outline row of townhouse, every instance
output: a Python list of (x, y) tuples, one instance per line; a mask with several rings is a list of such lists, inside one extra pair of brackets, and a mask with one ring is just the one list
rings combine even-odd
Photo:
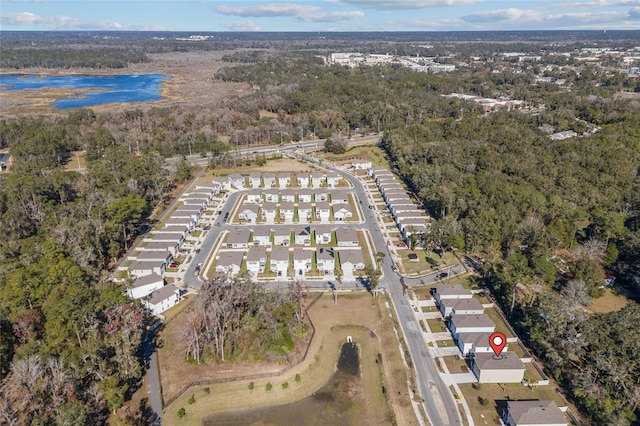
[(496, 327), (492, 319), (485, 313), (482, 305), (477, 299), (473, 298), (473, 293), (459, 284), (444, 284), (436, 287), (433, 294), (437, 305), (441, 313), (447, 320), (448, 326), (454, 340), (463, 355), (470, 358), (471, 369), (480, 383), (518, 383), (524, 380), (525, 365), (515, 352), (503, 351), (499, 357), (495, 356), (489, 343), (491, 334), (495, 331)]
[[(221, 251), (216, 264), (216, 272), (237, 275), (242, 268), (243, 261), (245, 262), (246, 268), (253, 278), (257, 278), (259, 274), (269, 271), (275, 273), (277, 277), (286, 277), (291, 276), (295, 279), (304, 279), (314, 266), (320, 276), (327, 278), (333, 278), (335, 273), (335, 259), (336, 249), (320, 247), (315, 249), (306, 249), (299, 247), (291, 249), (284, 247), (275, 247), (269, 251), (264, 247), (250, 247), (245, 255), (243, 251)], [(362, 252), (358, 249), (340, 249), (338, 253), (344, 281), (355, 281), (356, 274), (365, 268)], [(293, 272), (289, 274), (291, 268)]]
[(342, 203), (349, 203), (349, 198), (348, 191), (344, 190), (335, 190), (304, 188), (289, 188), (285, 189), (253, 189), (246, 191), (244, 199), (248, 203), (260, 204), (264, 201), (274, 203), (285, 202), (296, 203), (294, 202), (305, 203), (321, 202)]
[(332, 211), (334, 220), (340, 222), (353, 218), (353, 211), (350, 204), (341, 204), (335, 203), (331, 205), (325, 202), (318, 202), (313, 205), (307, 202), (301, 202), (297, 203), (289, 202), (282, 202), (278, 204), (271, 202), (266, 202), (261, 205), (245, 203), (240, 208), (238, 214), (238, 219), (250, 223), (257, 223), (259, 218), (262, 222), (270, 223), (274, 223), (278, 218), (286, 223), (293, 223), (296, 217), (298, 222), (305, 223), (315, 220), (325, 223), (330, 222)]
[(410, 198), (405, 189), (392, 172), (385, 168), (381, 167), (377, 167), (368, 169), (367, 174), (374, 179), (379, 190), (389, 210), (393, 216), (395, 222), (405, 241), (413, 234), (422, 234), (427, 231), (429, 218), (424, 210), (417, 207)]
[[(342, 179), (342, 176), (336, 172), (329, 172), (325, 173), (316, 171), (311, 173), (299, 172), (295, 174), (288, 172), (279, 172), (278, 174), (269, 172), (264, 173), (256, 172), (252, 172), (247, 176), (235, 173), (226, 177), (229, 184), (229, 188), (243, 189), (250, 188), (284, 188), (296, 186), (303, 188), (313, 187), (314, 188), (319, 188), (325, 185), (330, 188), (336, 187)], [(224, 178), (214, 179), (222, 184)]]
[(203, 213), (211, 204), (216, 193), (212, 187), (199, 187), (183, 197), (182, 203), (165, 223), (164, 227), (151, 233), (149, 237), (145, 238), (137, 249), (137, 255), (129, 257), (130, 264), (119, 269), (126, 270), (133, 281), (127, 288), (128, 296), (133, 299), (142, 299), (143, 304), (153, 313), (158, 315), (176, 304), (180, 299), (180, 290), (172, 284), (166, 285), (164, 278), (165, 270), (178, 255), (188, 235), (195, 228)]
[[(230, 231), (225, 242), (225, 247), (229, 249), (246, 249), (250, 247), (260, 247), (281, 246), (287, 247), (292, 245), (303, 246), (311, 246), (313, 241), (317, 245), (327, 245), (331, 243), (334, 230), (330, 227), (325, 225), (320, 225), (312, 227), (309, 226), (292, 228), (284, 227), (278, 227), (273, 230), (265, 227), (259, 227), (252, 231), (247, 228), (241, 228)], [(337, 247), (355, 247), (359, 246), (359, 242), (357, 231), (351, 228), (337, 228), (335, 231)]]

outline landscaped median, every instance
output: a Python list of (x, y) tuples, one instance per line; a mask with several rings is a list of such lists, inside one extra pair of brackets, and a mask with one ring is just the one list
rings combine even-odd
[[(349, 411), (349, 416), (371, 419), (380, 419), (378, 424), (388, 424), (394, 416), (399, 424), (418, 424), (407, 394), (407, 374), (398, 349), (398, 342), (394, 334), (392, 321), (388, 314), (384, 297), (373, 298), (367, 293), (340, 293), (335, 304), (332, 294), (325, 294), (309, 309), (308, 314), (315, 326), (315, 333), (304, 361), (281, 374), (260, 378), (247, 378), (242, 380), (191, 387), (164, 410), (163, 425), (199, 425), (204, 418), (213, 413), (238, 408), (287, 404), (304, 398), (319, 390), (334, 374), (342, 345), (350, 335), (360, 349), (360, 394), (353, 409)], [(218, 365), (209, 359), (210, 366), (192, 366), (194, 370), (234, 370), (235, 364)], [(186, 364), (183, 358), (173, 359), (167, 359), (168, 354), (163, 354), (159, 357), (164, 360), (165, 369), (177, 364)], [(265, 364), (255, 363), (253, 369), (255, 375), (274, 368), (267, 369)], [(176, 342), (166, 342), (165, 346), (175, 348)], [(177, 412), (184, 407), (184, 416), (180, 419)], [(180, 322), (176, 320), (169, 326), (178, 327)], [(191, 377), (183, 377), (184, 382), (188, 383)], [(248, 369), (242, 368), (243, 374), (247, 375)], [(273, 387), (267, 390), (268, 383)], [(284, 364), (279, 370), (287, 368)]]

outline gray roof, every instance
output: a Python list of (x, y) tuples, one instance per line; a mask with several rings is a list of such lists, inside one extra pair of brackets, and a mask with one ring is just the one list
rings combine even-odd
[(247, 259), (245, 259), (249, 262), (254, 261), (258, 261), (262, 259), (266, 259), (266, 248), (262, 247), (254, 247), (250, 248), (247, 254)]
[(334, 258), (333, 252), (327, 249), (317, 248), (316, 251), (316, 257), (317, 261), (324, 260), (330, 260)]
[(164, 282), (164, 280), (161, 276), (156, 274), (157, 273), (152, 273), (152, 274), (139, 277), (135, 280), (132, 286), (133, 288), (137, 288), (142, 287), (146, 285), (152, 284), (160, 282)]
[(273, 249), (272, 249), (271, 253), (270, 260), (275, 261), (280, 261), (289, 260), (289, 252), (288, 248), (281, 247), (277, 247)]
[(444, 284), (436, 286), (436, 292), (440, 295), (470, 295), (473, 293), (469, 289), (465, 289), (462, 285), (458, 284)]
[(461, 315), (451, 314), (451, 320), (457, 329), (461, 327), (495, 327), (495, 323), (491, 319), (490, 317), (485, 314), (481, 314)]
[(334, 213), (340, 210), (340, 209), (344, 209), (348, 211), (348, 212), (352, 212), (351, 206), (348, 204), (340, 203), (342, 204), (333, 204), (333, 209)]
[(239, 212), (239, 213), (243, 213), (246, 211), (250, 211), (256, 214), (257, 214), (259, 210), (259, 206), (255, 204), (243, 204)]
[(332, 229), (331, 228), (329, 225), (316, 225), (315, 224), (314, 229), (317, 235), (318, 234), (330, 233)]
[(265, 202), (262, 207), (263, 211), (273, 211), (275, 212), (277, 208), (276, 203), (272, 202)]
[(475, 363), (480, 370), (514, 370), (525, 369), (525, 366), (516, 353), (512, 352), (502, 352), (500, 356), (497, 358), (493, 352), (489, 352), (485, 353), (478, 353), (474, 354)]
[(466, 344), (473, 344), (478, 347), (490, 347), (489, 339), (492, 333), (460, 333), (457, 338)]
[(239, 243), (246, 243), (249, 241), (250, 233), (249, 229), (241, 229), (237, 230), (230, 231), (227, 241), (228, 244)]
[(154, 305), (159, 303), (164, 300), (179, 292), (179, 289), (172, 284), (169, 284), (157, 290), (150, 294), (149, 299), (148, 298), (149, 303)]
[(328, 202), (316, 202), (316, 209), (317, 211), (322, 210), (329, 210), (330, 208), (330, 206)]
[(171, 257), (171, 255), (168, 251), (142, 251), (137, 254), (136, 260), (141, 261), (166, 261), (167, 258)]
[(217, 266), (228, 266), (235, 265), (239, 266), (242, 264), (243, 256), (243, 251), (221, 251), (218, 259)]
[(348, 262), (353, 264), (364, 263), (364, 259), (361, 250), (357, 249), (353, 249), (349, 250), (339, 250), (340, 264), (343, 265)]
[(298, 205), (298, 209), (306, 209), (310, 210), (312, 206), (310, 202), (299, 202)]
[(274, 236), (283, 236), (290, 237), (291, 235), (291, 230), (290, 228), (278, 227), (274, 229)]
[(511, 416), (518, 426), (552, 424), (568, 424), (566, 418), (554, 401), (548, 400), (542, 401), (507, 401), (507, 408)]
[(293, 211), (294, 209), (294, 203), (292, 202), (282, 202), (280, 205), (280, 210), (289, 210)]
[(309, 260), (312, 258), (312, 251), (308, 250), (304, 250), (303, 248), (294, 248), (293, 255), (293, 259), (296, 260), (300, 261)]
[(442, 303), (445, 307), (450, 308), (456, 310), (483, 310), (483, 306), (477, 299), (473, 298), (467, 299), (443, 299)]
[[(153, 240), (149, 242), (144, 246), (139, 247), (140, 250), (145, 251), (163, 251), (161, 250), (167, 251), (174, 248), (178, 242), (178, 237), (176, 236), (174, 242), (158, 241)], [(173, 234), (168, 234), (171, 235)]]
[(349, 228), (338, 228), (336, 231), (336, 235), (338, 242), (342, 241), (353, 242), (359, 242), (357, 232), (355, 229)]

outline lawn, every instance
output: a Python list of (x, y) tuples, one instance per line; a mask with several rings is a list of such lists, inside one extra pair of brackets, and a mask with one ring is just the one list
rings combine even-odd
[[(473, 384), (460, 384), (459, 386), (471, 411), (475, 425), (489, 425), (500, 424), (499, 419), (502, 408), (505, 406), (507, 400), (529, 400), (533, 399), (548, 400), (554, 400), (560, 406), (566, 406), (566, 404), (552, 386), (538, 386), (531, 389), (521, 384), (483, 384), (479, 385), (479, 390), (474, 389)], [(481, 405), (479, 397), (487, 400), (486, 406)]]
[[(316, 330), (315, 337), (311, 340), (308, 357), (304, 361), (276, 377), (248, 379), (191, 388), (166, 408), (163, 423), (169, 425), (198, 425), (205, 416), (217, 411), (245, 407), (254, 407), (286, 404), (306, 397), (322, 387), (333, 374), (341, 346), (349, 334), (360, 347), (361, 363), (362, 392), (367, 403), (360, 407), (361, 418), (376, 419), (388, 418), (392, 406), (396, 424), (418, 425), (407, 394), (407, 371), (402, 361), (393, 329), (393, 322), (386, 307), (384, 297), (373, 299), (369, 294), (357, 293), (339, 296), (336, 306), (330, 294), (323, 295), (308, 312)], [(277, 372), (282, 369), (282, 365), (266, 363), (217, 364), (208, 360), (206, 365), (196, 366), (185, 362), (177, 345), (178, 331), (182, 321), (176, 319), (167, 325), (162, 334), (165, 343), (160, 355), (162, 386), (166, 398), (181, 388), (181, 384), (196, 379), (240, 376), (244, 374)], [(176, 414), (179, 408), (185, 408), (187, 415), (179, 420)], [(274, 388), (268, 392), (264, 388), (269, 381)], [(190, 405), (187, 401), (192, 394), (196, 402)], [(286, 381), (290, 385), (285, 389), (280, 385)], [(295, 374), (300, 374), (300, 382), (295, 381)], [(249, 390), (249, 384), (254, 381), (254, 390)], [(382, 393), (382, 385), (387, 389), (386, 396)]]
[(428, 319), (427, 322), (430, 329), (432, 333), (443, 332), (447, 331), (447, 329), (445, 323), (442, 319)]
[(446, 356), (441, 358), (445, 361), (445, 364), (450, 373), (464, 373), (469, 371), (468, 366), (466, 360), (454, 355), (455, 356)]
[(605, 313), (619, 310), (626, 306), (628, 302), (628, 299), (622, 295), (615, 293), (611, 288), (607, 288), (604, 295), (598, 298), (593, 300), (592, 302), (586, 309), (591, 312), (598, 313)]
[(495, 308), (489, 308), (484, 311), (492, 320), (496, 324), (495, 332), (502, 332), (507, 338), (515, 336), (511, 333), (508, 329), (495, 310)]

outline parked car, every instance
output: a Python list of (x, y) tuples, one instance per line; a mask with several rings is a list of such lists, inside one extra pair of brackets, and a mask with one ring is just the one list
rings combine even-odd
[(402, 242), (398, 243), (397, 242), (396, 246), (402, 248), (406, 247), (406, 244), (404, 243), (400, 243)]
[(176, 262), (172, 262), (169, 266), (171, 268), (177, 268), (181, 265), (180, 264)]
[(211, 227), (212, 226), (208, 225), (204, 227), (203, 226), (203, 230), (207, 231), (211, 229)]

